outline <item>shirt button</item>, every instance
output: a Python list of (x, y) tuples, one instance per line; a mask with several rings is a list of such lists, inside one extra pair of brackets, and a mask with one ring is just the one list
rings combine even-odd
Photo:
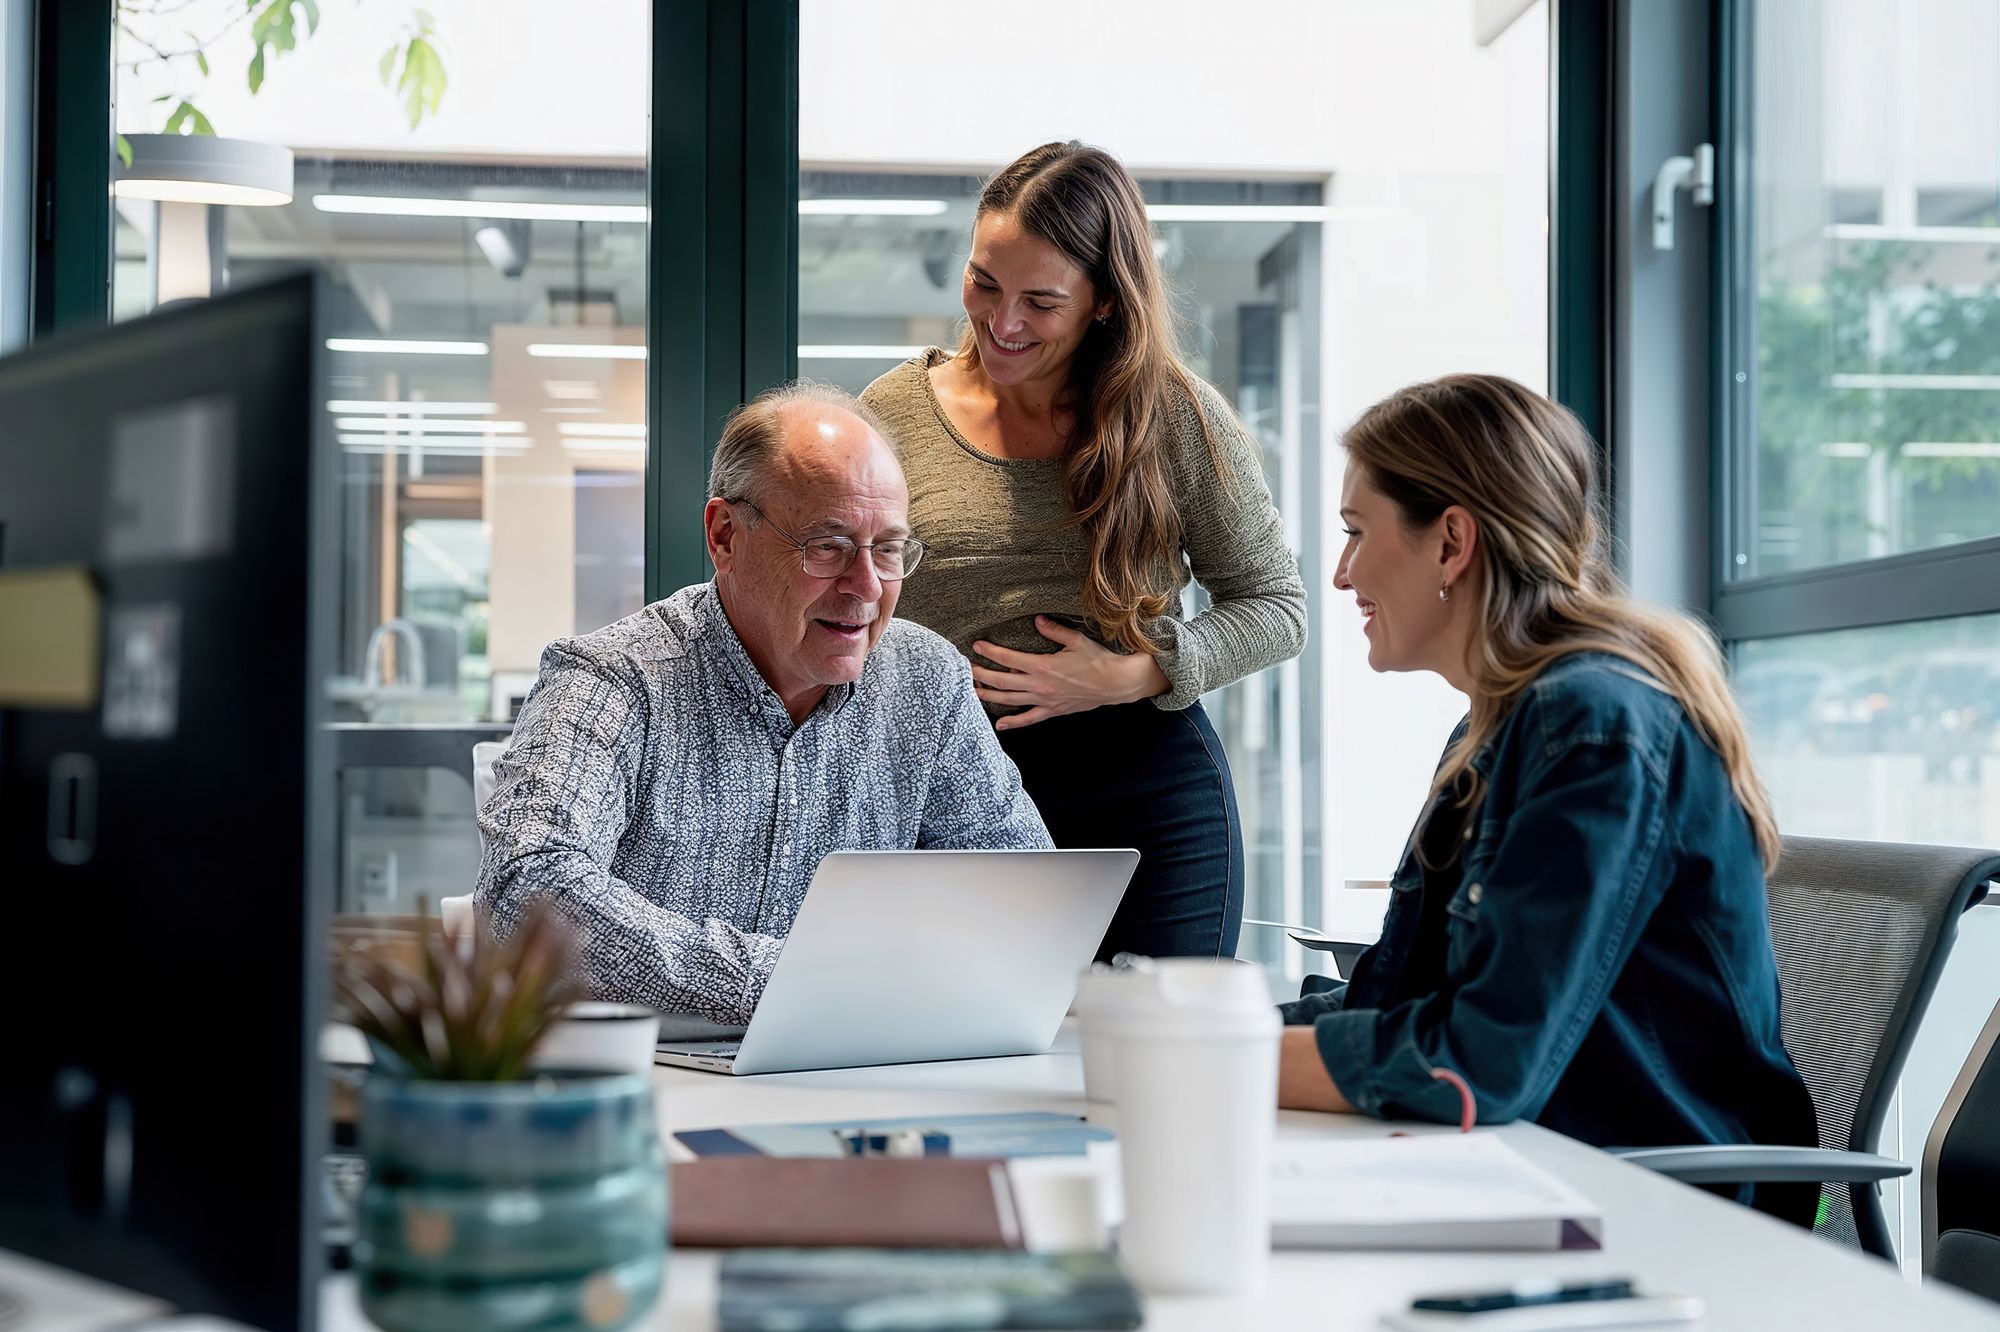
[(1468, 901), (1474, 905), (1479, 905), (1483, 895), (1483, 886), (1475, 881), (1468, 889), (1467, 894)]

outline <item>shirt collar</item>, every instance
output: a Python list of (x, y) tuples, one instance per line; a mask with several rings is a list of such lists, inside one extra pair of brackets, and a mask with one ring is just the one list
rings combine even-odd
[[(711, 578), (694, 608), (694, 636), (713, 638), (713, 655), (724, 665), (723, 675), (734, 691), (761, 710), (774, 709), (781, 713), (785, 711), (783, 702), (763, 677), (749, 656), (725, 610), (719, 590)], [(846, 707), (855, 690), (853, 683), (831, 686), (815, 710), (833, 717)]]

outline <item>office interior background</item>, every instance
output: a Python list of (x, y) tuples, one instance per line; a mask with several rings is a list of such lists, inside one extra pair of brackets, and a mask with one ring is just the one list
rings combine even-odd
[[(983, 175), (1044, 139), (1078, 137), (1115, 151), (1143, 180), (1185, 328), (1185, 355), (1253, 427), (1313, 600), (1307, 652), (1209, 699), (1236, 773), (1249, 855), (1249, 916), (1366, 937), (1379, 923), (1386, 878), (1462, 700), (1436, 679), (1371, 674), (1348, 597), (1333, 591), (1342, 426), (1396, 386), (1452, 371), (1496, 371), (1561, 397), (1605, 444), (1622, 566), (1638, 592), (1716, 623), (1787, 833), (2000, 846), (2000, 79), (2000, 4), (1992, 0), (1794, 0), (1620, 7), (1616, 57), (1593, 68), (1562, 42), (1602, 28), (1575, 0), (1236, 0), (1025, 0), (994, 12), (873, 0), (801, 0), (795, 57), (768, 12), (613, 0), (325, 0), (275, 42), (238, 0), (117, 0), (110, 39), (66, 5), (38, 32), (13, 2), (0, 35), (0, 341), (143, 313), (190, 282), (240, 285), (308, 263), (330, 274), (338, 308), (327, 409), (343, 450), (340, 903), (343, 913), (404, 913), (469, 888), (479, 861), (470, 787), (438, 749), (504, 733), (550, 638), (593, 629), (704, 573), (694, 521), (712, 428), (737, 397), (796, 372), (856, 390), (922, 346), (953, 341), (972, 206)], [(27, 69), (60, 63), (65, 132), (196, 132), (292, 150), (288, 203), (173, 206), (117, 190), (117, 156), (32, 160)], [(1910, 1064), (1886, 1151), (1911, 1159), (1986, 1010), (2000, 951), (2000, 907), (1972, 912)], [(1717, 204), (1675, 200), (1673, 249), (1656, 249), (1647, 217), (1655, 168), (1702, 141), (1722, 150)], [(1278, 931), (1246, 928), (1243, 946), (1287, 990), (1312, 963)], [(35, 217), (80, 199), (102, 218), (49, 235)], [(1915, 1199), (1904, 1185), (1890, 1215), (1914, 1236)]]

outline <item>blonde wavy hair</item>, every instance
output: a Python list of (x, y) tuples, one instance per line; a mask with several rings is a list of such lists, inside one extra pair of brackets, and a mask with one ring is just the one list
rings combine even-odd
[(1489, 375), (1455, 375), (1405, 388), (1371, 407), (1346, 433), (1348, 456), (1396, 507), (1406, 532), (1427, 529), (1453, 504), (1468, 510), (1478, 522), (1479, 625), (1470, 647), (1473, 688), (1468, 734), (1447, 755), (1433, 785), (1433, 799), (1466, 778), (1468, 809), (1485, 794), (1471, 759), (1495, 735), (1528, 685), (1558, 658), (1577, 652), (1609, 653), (1634, 665), (1683, 706), (1704, 740), (1723, 760), (1734, 794), (1747, 815), (1767, 870), (1776, 864), (1781, 843), (1769, 798), (1751, 760), (1747, 736), (1714, 638), (1691, 617), (1633, 603), (1610, 565), (1600, 503), (1595, 446), (1580, 422), (1565, 408), (1509, 379)]
[[(1056, 247), (1089, 278), (1098, 300), (1110, 299), (1113, 307), (1103, 323), (1093, 322), (1074, 356), (1067, 393), (1061, 403), (1075, 421), (1059, 458), (1065, 493), (1089, 548), (1081, 603), (1106, 639), (1133, 652), (1159, 653), (1165, 645), (1152, 624), (1178, 604), (1178, 586), (1162, 576), (1181, 561), (1182, 528), (1164, 445), (1173, 402), (1185, 399), (1195, 413), (1219, 481), (1229, 481), (1220, 447), (1192, 377), (1176, 354), (1173, 320), (1142, 193), (1131, 174), (1110, 154), (1077, 141), (1045, 143), (1023, 155), (990, 179), (980, 195), (975, 218), (1006, 214), (1031, 234)], [(977, 365), (981, 352), (976, 330), (967, 325), (954, 355)]]

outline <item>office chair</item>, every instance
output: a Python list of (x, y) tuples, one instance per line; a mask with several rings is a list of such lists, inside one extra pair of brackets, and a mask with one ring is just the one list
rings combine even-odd
[(1895, 1252), (1879, 1198), (1879, 1181), (1910, 1173), (1908, 1164), (1872, 1152), (1908, 1050), (1955, 938), (1960, 915), (1984, 898), (1988, 882), (2000, 874), (2000, 851), (1788, 837), (1769, 883), (1771, 925), (1781, 980), (1783, 1033), (1787, 1048), (1812, 1095), (1819, 1122), (1820, 1148), (1717, 1145), (1629, 1149), (1616, 1155), (1687, 1183), (1818, 1183), (1823, 1187), (1814, 1232), (1893, 1261)]
[[(508, 747), (508, 740), (481, 741), (472, 746), (473, 785), (475, 817), (493, 793), (496, 785), (493, 769), (495, 761)], [(441, 924), (449, 931), (462, 934), (475, 924), (475, 910), (472, 893), (444, 898), (439, 902)], [(481, 840), (482, 857), (484, 852), (483, 834)]]
[(1938, 1115), (1925, 1148), (1922, 1171), (1922, 1264), (1926, 1275), (2000, 1303), (2000, 1056), (2000, 1003), (1996, 1005)]

